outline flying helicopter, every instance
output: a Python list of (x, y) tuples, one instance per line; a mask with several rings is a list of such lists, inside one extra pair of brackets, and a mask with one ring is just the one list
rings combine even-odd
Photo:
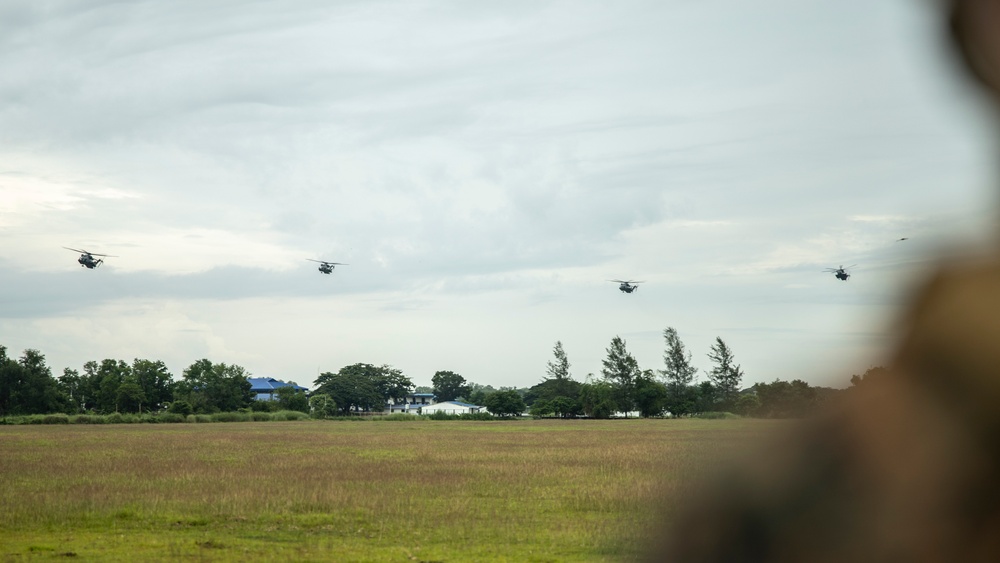
[(83, 267), (90, 269), (98, 268), (103, 262), (103, 258), (95, 258), (95, 256), (108, 257), (116, 257), (116, 256), (92, 253), (85, 250), (75, 249), (67, 247), (62, 247), (72, 251), (81, 253), (78, 259), (78, 263)]
[(336, 265), (350, 265), (348, 264), (324, 261), (320, 260), (308, 259), (307, 260), (319, 263), (318, 271), (324, 274), (331, 274), (333, 271)]
[(638, 284), (646, 282), (638, 281), (608, 280), (612, 282), (619, 283), (619, 290), (624, 293), (632, 293), (638, 289)]
[(824, 272), (833, 273), (836, 278), (842, 281), (847, 281), (850, 276), (850, 274), (846, 271), (856, 266), (856, 264), (845, 268), (842, 264), (839, 268), (828, 268), (824, 270)]

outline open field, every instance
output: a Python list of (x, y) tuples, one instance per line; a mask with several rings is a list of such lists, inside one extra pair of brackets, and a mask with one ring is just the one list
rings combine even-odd
[(614, 561), (634, 559), (652, 532), (663, 497), (681, 490), (715, 456), (783, 423), (754, 420), (489, 421), (485, 422), (444, 421), (284, 422), (224, 424), (0, 426), (0, 561), (73, 558), (77, 560), (514, 561)]

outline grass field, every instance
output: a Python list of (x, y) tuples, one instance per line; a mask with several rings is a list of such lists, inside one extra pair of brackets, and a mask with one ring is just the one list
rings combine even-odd
[(494, 422), (434, 421), (390, 422), (343, 422), (317, 421), (220, 424), (0, 426), (0, 560), (66, 559), (82, 560), (315, 561), (619, 561), (637, 558), (652, 533), (665, 500), (680, 490), (718, 454), (776, 427), (774, 422), (747, 420), (498, 421)]

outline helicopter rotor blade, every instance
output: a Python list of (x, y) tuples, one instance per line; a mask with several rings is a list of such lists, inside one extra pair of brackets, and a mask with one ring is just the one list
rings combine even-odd
[(70, 251), (78, 252), (84, 254), (89, 254), (87, 251), (83, 250), (76, 249), (68, 247), (62, 247), (65, 249), (72, 250)]

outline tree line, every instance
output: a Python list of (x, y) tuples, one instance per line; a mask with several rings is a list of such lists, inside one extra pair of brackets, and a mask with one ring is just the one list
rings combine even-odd
[[(527, 411), (536, 416), (607, 418), (619, 414), (644, 416), (684, 416), (723, 411), (757, 417), (795, 417), (808, 415), (839, 392), (834, 389), (810, 386), (803, 381), (759, 383), (746, 390), (740, 388), (744, 373), (727, 343), (718, 336), (707, 355), (713, 364), (704, 381), (698, 381), (698, 371), (674, 327), (664, 329), (664, 366), (661, 370), (641, 369), (622, 338), (615, 336), (607, 349), (599, 377), (589, 374), (584, 382), (573, 379), (568, 358), (561, 342), (556, 342), (542, 382), (527, 388), (495, 387), (470, 382), (454, 371), (436, 371), (429, 387), (416, 387), (408, 376), (392, 366), (357, 363), (320, 375), (309, 395), (292, 387), (277, 388), (275, 401), (256, 401), (244, 367), (199, 359), (186, 368), (176, 381), (162, 361), (145, 359), (88, 361), (81, 371), (68, 368), (55, 378), (40, 351), (28, 349), (18, 358), (8, 357), (7, 348), (0, 344), (0, 416), (59, 413), (134, 413), (167, 411), (187, 415), (250, 410), (259, 411), (292, 410), (327, 416), (382, 412), (387, 404), (398, 402), (413, 391), (432, 393), (438, 402), (459, 400), (485, 407), (495, 416), (517, 416)], [(851, 378), (852, 387), (883, 374), (886, 370), (880, 367)]]

